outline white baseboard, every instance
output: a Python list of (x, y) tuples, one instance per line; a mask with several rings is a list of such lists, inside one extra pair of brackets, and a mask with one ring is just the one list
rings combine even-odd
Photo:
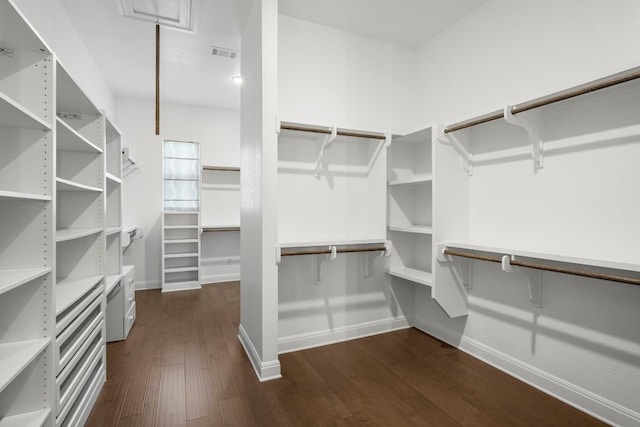
[(396, 330), (409, 328), (410, 326), (404, 316), (400, 316), (381, 320), (343, 327), (280, 338), (278, 345), (278, 349), (280, 354), (331, 344), (348, 340), (360, 338)]
[(233, 273), (229, 274), (220, 274), (216, 275), (202, 276), (200, 281), (201, 285), (226, 282), (235, 281), (240, 281), (240, 273)]
[(135, 290), (146, 290), (157, 289), (161, 289), (161, 281), (159, 280), (152, 280), (150, 281), (136, 281), (135, 284)]
[(194, 290), (201, 289), (200, 282), (196, 281), (187, 281), (189, 282), (170, 283), (166, 283), (162, 288), (163, 293), (169, 292), (173, 292), (189, 290)]
[(640, 413), (627, 408), (549, 373), (519, 360), (470, 338), (462, 336), (439, 325), (427, 324), (423, 322), (416, 322), (416, 328), (443, 341), (532, 386), (611, 425), (626, 426), (640, 426)]
[(256, 374), (260, 382), (262, 382), (282, 378), (281, 371), (281, 366), (279, 360), (270, 361), (268, 362), (263, 362), (257, 352), (251, 340), (242, 325), (240, 325), (238, 337), (246, 353), (250, 360)]

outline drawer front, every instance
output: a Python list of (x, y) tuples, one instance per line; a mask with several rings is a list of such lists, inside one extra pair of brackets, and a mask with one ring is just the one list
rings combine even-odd
[(135, 300), (132, 305), (124, 319), (124, 326), (125, 338), (127, 337), (136, 319), (136, 305)]
[(132, 304), (135, 300), (135, 271), (133, 267), (129, 268), (131, 269), (122, 270), (126, 273), (123, 280), (125, 293), (125, 314), (129, 310)]

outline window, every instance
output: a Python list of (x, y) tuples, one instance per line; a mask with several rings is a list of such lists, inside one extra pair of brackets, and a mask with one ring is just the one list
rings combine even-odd
[(198, 211), (199, 207), (200, 171), (199, 144), (192, 142), (173, 141), (165, 140), (163, 147), (163, 177), (164, 181), (163, 186), (163, 210), (168, 211)]

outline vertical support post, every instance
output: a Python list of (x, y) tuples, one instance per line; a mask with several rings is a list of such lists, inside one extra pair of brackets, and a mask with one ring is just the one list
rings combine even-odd
[(155, 60), (155, 135), (160, 135), (160, 104), (159, 100), (160, 96), (160, 25), (156, 22), (155, 31), (155, 51), (156, 55)]

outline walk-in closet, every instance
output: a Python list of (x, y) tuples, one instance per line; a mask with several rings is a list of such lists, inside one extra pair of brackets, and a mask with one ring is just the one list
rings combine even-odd
[(0, 0), (0, 427), (285, 425), (640, 425), (640, 167), (640, 4), (633, 0), (539, 0), (373, 1), (341, 0)]

